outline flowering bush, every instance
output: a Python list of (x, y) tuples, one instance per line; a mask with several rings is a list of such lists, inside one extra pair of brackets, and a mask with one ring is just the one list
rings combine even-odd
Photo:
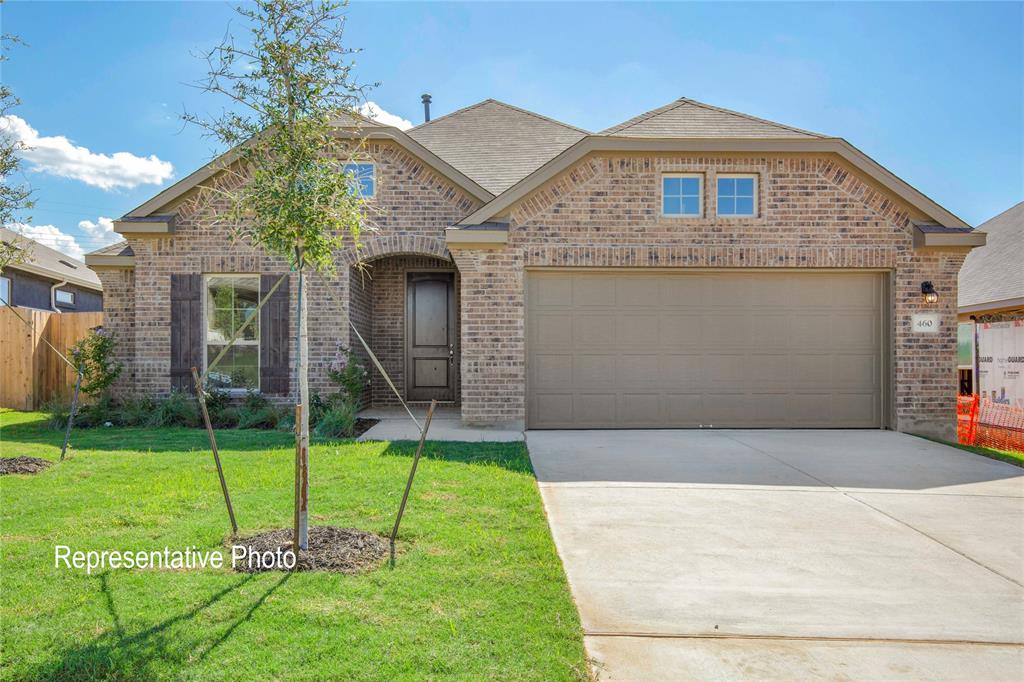
[(69, 353), (73, 362), (84, 370), (81, 391), (95, 398), (103, 395), (120, 374), (123, 367), (121, 363), (115, 361), (113, 357), (116, 341), (113, 335), (101, 326), (92, 329), (88, 335), (72, 346)]
[(335, 357), (328, 368), (328, 375), (331, 380), (342, 389), (347, 399), (353, 406), (358, 405), (368, 380), (368, 373), (352, 351), (342, 343), (337, 343)]

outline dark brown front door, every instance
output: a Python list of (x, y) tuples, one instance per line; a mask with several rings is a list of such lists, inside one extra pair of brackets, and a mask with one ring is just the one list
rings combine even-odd
[(406, 373), (407, 399), (415, 401), (429, 400), (450, 401), (455, 400), (455, 383), (457, 359), (456, 317), (454, 283), (454, 272), (408, 273), (406, 301)]

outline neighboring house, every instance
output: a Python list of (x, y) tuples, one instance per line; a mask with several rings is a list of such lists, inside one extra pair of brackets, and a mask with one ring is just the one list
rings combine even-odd
[[(364, 234), (359, 252), (350, 246), (337, 252), (337, 277), (314, 277), (310, 294), (311, 386), (318, 391), (331, 390), (326, 371), (339, 342), (359, 350), (348, 323), (357, 325), (407, 400), (455, 402), (467, 424), (524, 423), (530, 428), (700, 427), (865, 427), (954, 436), (957, 273), (968, 251), (985, 237), (844, 141), (682, 98), (596, 134), (491, 99), (408, 130), (367, 123), (362, 173), (376, 231)], [(222, 347), (229, 324), (263, 295), (288, 265), (231, 239), (227, 228), (215, 226), (209, 208), (193, 200), (196, 187), (212, 175), (208, 165), (114, 222), (127, 243), (87, 257), (107, 291), (107, 327), (117, 333), (125, 369), (119, 390), (157, 395), (189, 386), (189, 367), (200, 367)], [(257, 389), (282, 401), (293, 396), (295, 274), (263, 309), (259, 330), (232, 353), (214, 383), (237, 389)], [(395, 402), (386, 384), (373, 372), (368, 398), (379, 405)], [(936, 290), (938, 300), (926, 300), (922, 287)]]
[(46, 246), (22, 236), (7, 228), (0, 228), (0, 239), (7, 243), (26, 244), (29, 248), (29, 256), (25, 262), (7, 266), (0, 273), (0, 305), (7, 303), (17, 306), (62, 312), (94, 312), (103, 310), (102, 297), (103, 287), (97, 275), (82, 262)]
[[(959, 355), (960, 391), (965, 394), (980, 390), (987, 398), (1024, 407), (1024, 201), (980, 225), (977, 229), (987, 234), (987, 244), (969, 253), (959, 273), (959, 313), (961, 348)], [(981, 386), (975, 385), (974, 375), (976, 362), (980, 365)], [(976, 321), (979, 325), (976, 338), (983, 351), (979, 354), (974, 353)]]

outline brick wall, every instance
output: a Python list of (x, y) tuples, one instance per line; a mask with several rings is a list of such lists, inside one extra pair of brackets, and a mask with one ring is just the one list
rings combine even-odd
[[(546, 266), (601, 267), (643, 267), (870, 268), (893, 272), (895, 407), (895, 427), (948, 436), (953, 433), (955, 410), (956, 275), (964, 255), (913, 252), (910, 211), (892, 196), (862, 180), (835, 157), (801, 155), (591, 155), (511, 208), (509, 245), (497, 251), (453, 251), (462, 276), (462, 369), (463, 419), (480, 423), (525, 419), (524, 268)], [(758, 173), (759, 215), (754, 218), (720, 218), (715, 215), (714, 196), (717, 173)], [(662, 217), (660, 202), (661, 174), (667, 172), (704, 173), (703, 218)], [(929, 309), (942, 314), (942, 333), (925, 338), (907, 332), (911, 313), (923, 309), (919, 282), (930, 279), (941, 294), (940, 303)]]
[[(364, 324), (369, 304), (369, 290), (350, 296), (349, 286), (355, 276), (350, 267), (356, 259), (412, 254), (445, 257), (443, 230), (481, 204), (397, 144), (384, 141), (367, 143), (364, 154), (376, 163), (376, 196), (368, 210), (366, 227), (358, 251), (349, 244), (337, 254), (337, 272), (332, 275), (310, 274), (309, 279), (309, 306), (310, 390), (320, 392), (334, 390), (326, 373), (339, 341), (358, 346), (348, 327), (349, 306), (361, 304)], [(129, 275), (106, 271), (102, 276), (106, 290), (109, 325), (121, 339), (132, 337), (134, 342), (120, 344), (127, 372), (118, 389), (122, 394), (134, 392), (158, 396), (170, 391), (170, 275), (174, 273), (260, 272), (285, 273), (289, 267), (284, 259), (268, 256), (244, 242), (233, 239), (230, 227), (212, 220), (224, 207), (216, 202), (199, 202), (193, 197), (188, 197), (170, 209), (178, 215), (174, 236), (163, 238), (129, 238), (135, 254), (135, 270)], [(296, 358), (294, 314), (289, 332), (291, 359)], [(292, 274), (290, 290), (293, 308), (298, 294), (297, 276)], [(290, 396), (280, 396), (279, 401), (291, 400)]]

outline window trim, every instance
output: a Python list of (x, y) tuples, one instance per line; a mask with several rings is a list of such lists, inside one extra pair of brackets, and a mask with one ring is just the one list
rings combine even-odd
[[(76, 306), (76, 297), (75, 292), (61, 289), (56, 289), (54, 293), (54, 304), (72, 307)], [(62, 294), (70, 297), (70, 301), (61, 301), (60, 298)]]
[[(203, 342), (203, 371), (206, 372), (210, 361), (208, 335), (209, 330), (208, 317), (208, 305), (209, 281), (217, 279), (231, 279), (243, 277), (252, 278), (256, 280), (258, 296), (258, 306), (262, 301), (262, 292), (260, 286), (260, 274), (249, 272), (238, 272), (234, 273), (203, 273), (202, 278), (203, 283), (201, 299)], [(255, 341), (251, 342), (239, 339), (235, 341), (235, 345), (255, 346), (257, 350), (257, 369), (256, 386), (252, 388), (219, 388), (215, 389), (233, 396), (243, 396), (251, 392), (260, 393), (261, 389), (262, 359), (262, 350), (261, 346), (262, 328), (257, 332)], [(258, 311), (257, 318), (262, 313)]]
[(5, 276), (0, 276), (0, 280), (6, 281), (7, 285), (7, 301), (0, 300), (0, 305), (14, 306), (13, 297), (13, 281), (11, 277)]
[(350, 161), (343, 165), (343, 172), (347, 174), (349, 166), (356, 166), (356, 180), (360, 185), (361, 190), (361, 183), (359, 183), (358, 170), (358, 166), (370, 166), (370, 178), (373, 190), (369, 195), (364, 195), (360, 192), (358, 196), (363, 199), (374, 199), (376, 195), (377, 184), (376, 163), (372, 161)]
[[(751, 219), (760, 217), (760, 204), (759, 200), (760, 184), (759, 173), (720, 173), (716, 175), (715, 184), (715, 216), (725, 219)], [(718, 183), (719, 179), (746, 179), (748, 178), (753, 180), (753, 212), (749, 214), (719, 214), (718, 209), (719, 192)]]
[[(704, 217), (705, 213), (705, 186), (704, 173), (696, 172), (666, 172), (661, 174), (660, 199), (660, 215), (665, 218), (680, 219), (699, 219)], [(698, 181), (698, 213), (694, 214), (682, 213), (665, 213), (665, 178), (696, 178)]]

